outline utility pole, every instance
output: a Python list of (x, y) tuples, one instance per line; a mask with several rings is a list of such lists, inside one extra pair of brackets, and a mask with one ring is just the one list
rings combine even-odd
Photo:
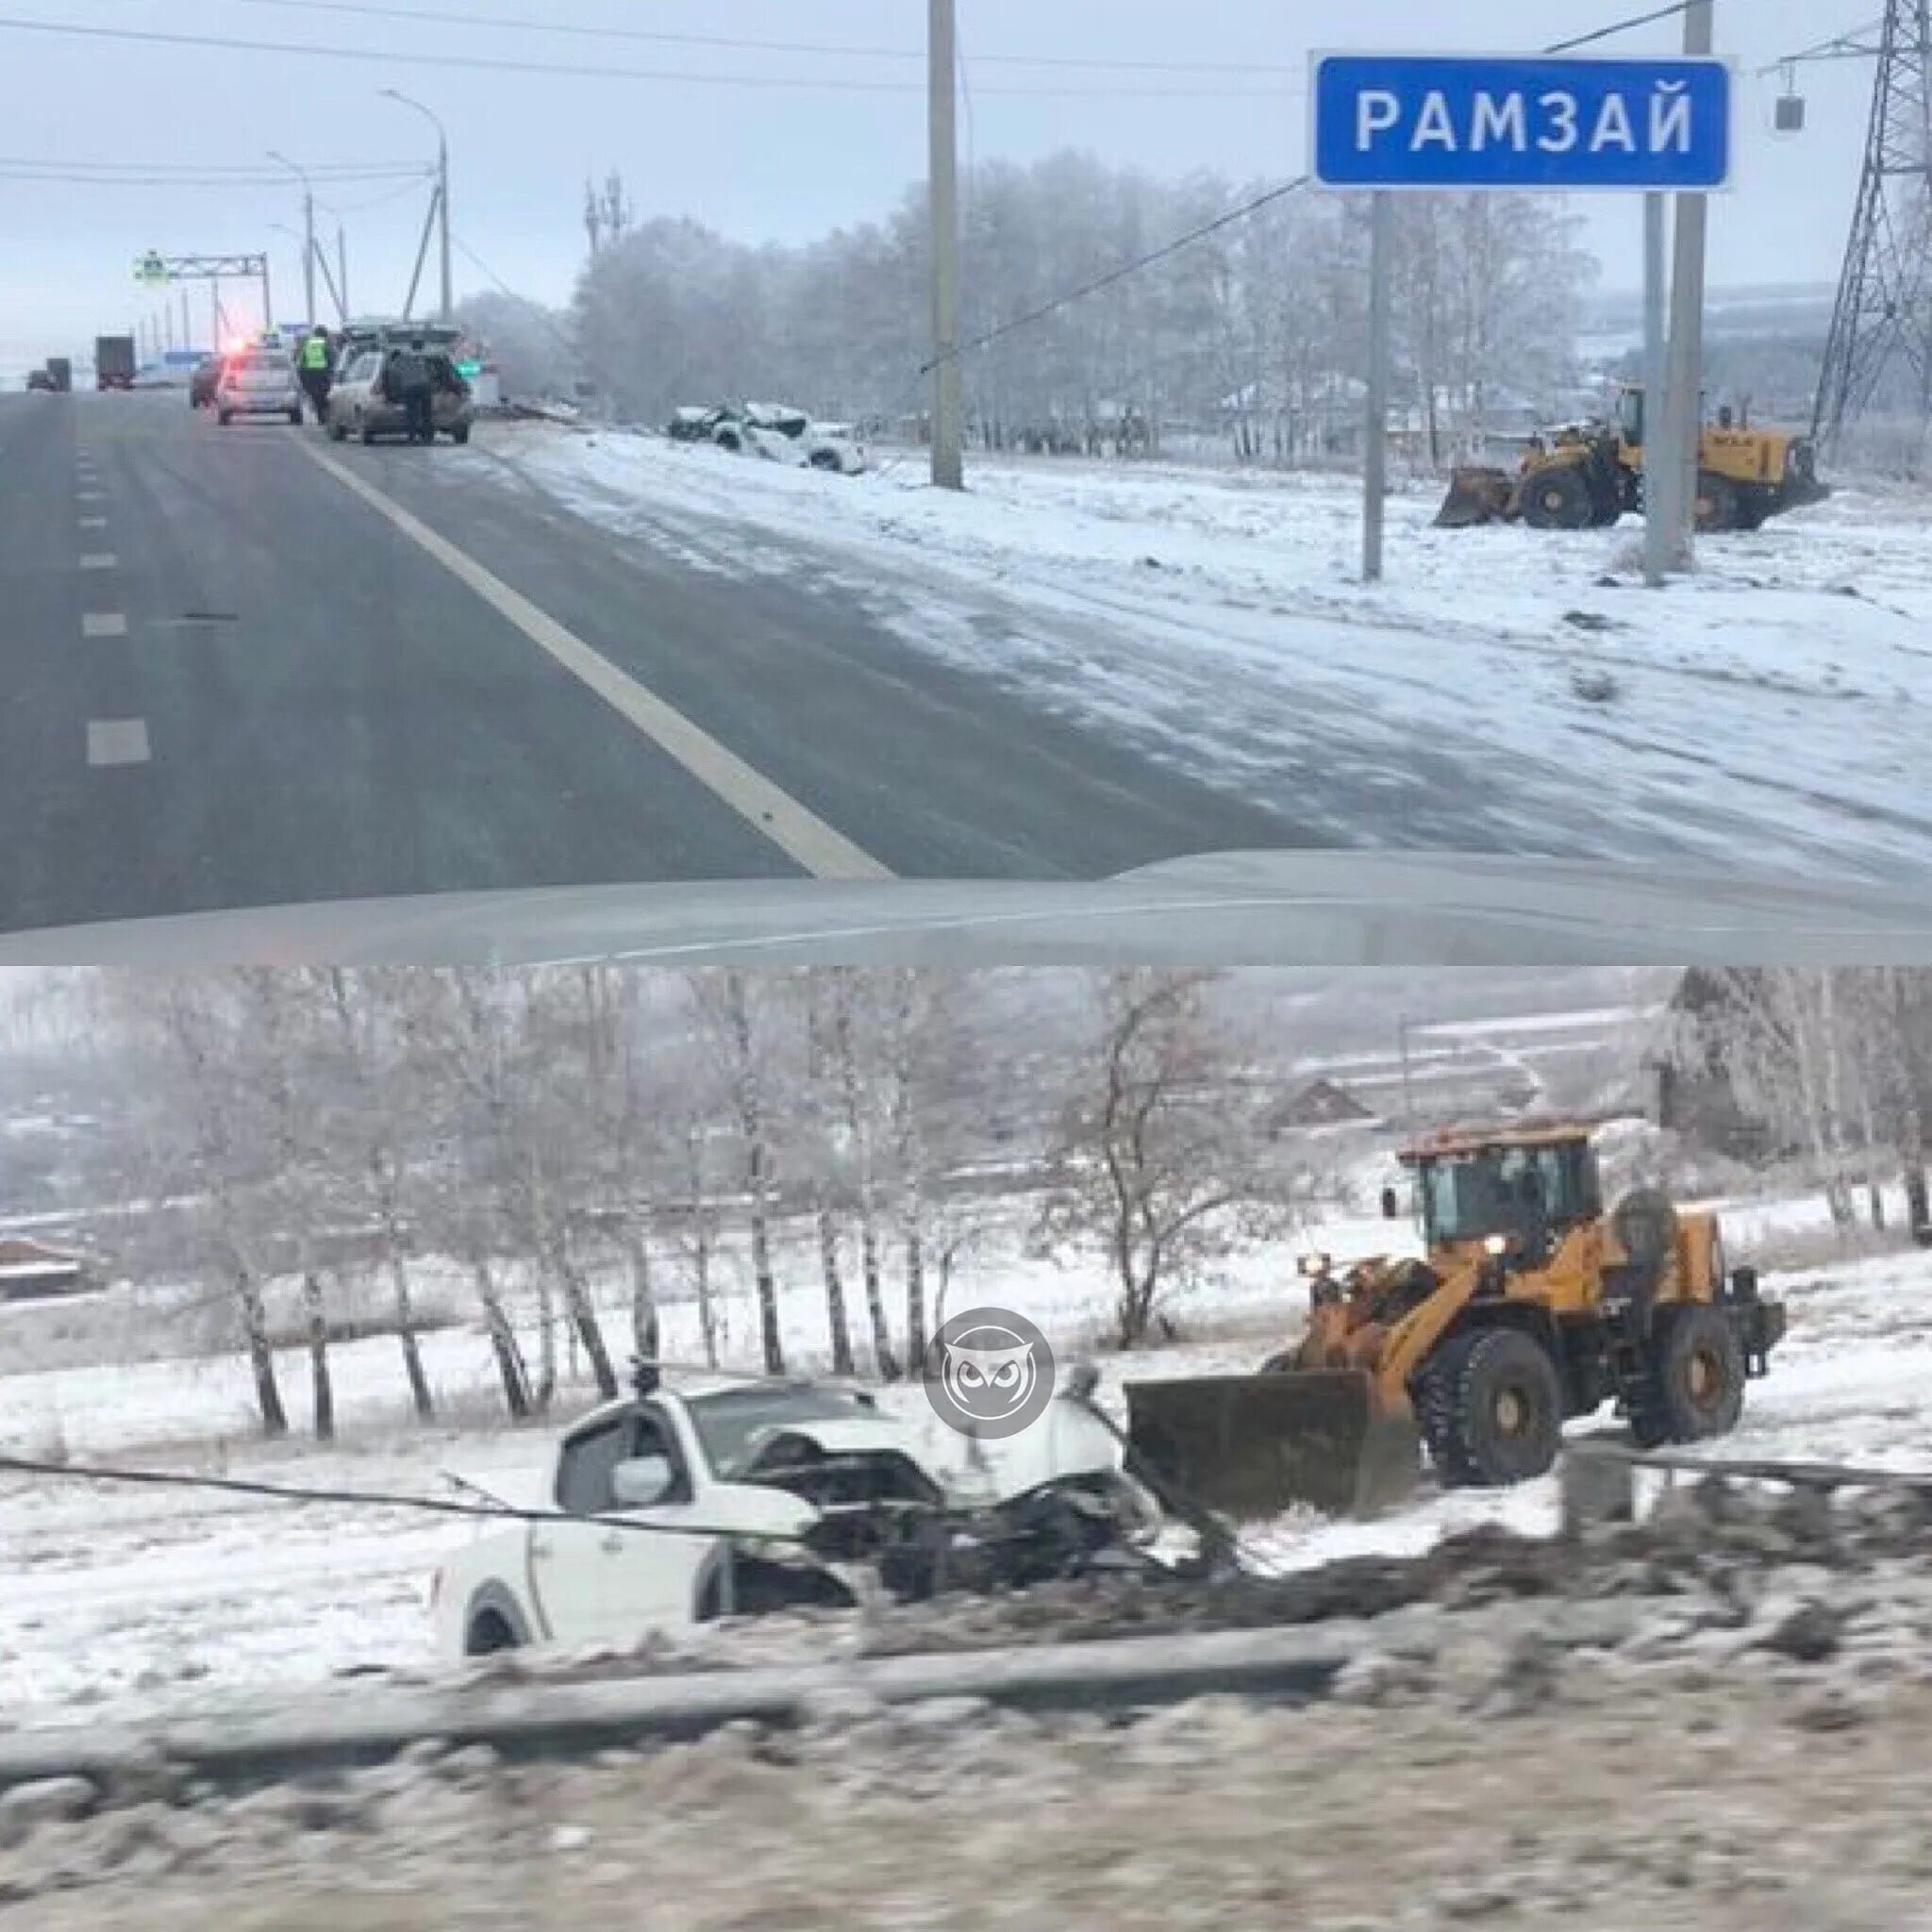
[(1401, 1067), (1402, 1101), (1405, 1128), (1412, 1129), (1414, 1124), (1414, 1112), (1412, 1096), (1409, 1042), (1410, 1021), (1406, 1014), (1398, 1017), (1398, 1045)]
[(1666, 414), (1668, 228), (1668, 203), (1664, 193), (1653, 192), (1644, 196), (1644, 357), (1643, 478), (1645, 519), (1643, 563), (1645, 584), (1656, 589), (1664, 583), (1669, 569), (1671, 519), (1668, 462), (1663, 459), (1667, 446), (1662, 440)]
[(957, 0), (928, 0), (930, 208), (933, 281), (934, 390), (930, 472), (935, 488), (963, 490), (963, 384), (959, 358), (959, 244), (956, 111), (957, 89)]
[(339, 282), (338, 291), (342, 325), (346, 326), (350, 314), (350, 303), (345, 228), (339, 217), (337, 233)]
[(446, 131), (439, 117), (423, 103), (393, 89), (382, 89), (381, 94), (413, 109), (428, 120), (437, 132), (439, 144), (436, 170), (437, 188), (434, 208), (440, 224), (441, 318), (445, 324), (454, 320), (449, 167), (449, 151)]
[(305, 308), (304, 326), (312, 327), (317, 318), (315, 277), (314, 200), (311, 181), (306, 170), (277, 152), (270, 151), (270, 158), (297, 175), (304, 186), (304, 223), (303, 252)]
[[(1691, 538), (1698, 498), (1698, 458), (1702, 425), (1703, 317), (1705, 301), (1708, 196), (1702, 193), (1679, 193), (1676, 206), (1668, 372), (1669, 408), (1668, 436), (1658, 452), (1673, 470), (1666, 538), (1668, 568), (1687, 568), (1691, 559)], [(1684, 52), (1688, 58), (1708, 58), (1714, 46), (1713, 0), (1690, 0), (1685, 13)]]
[(1365, 583), (1380, 582), (1383, 573), (1384, 527), (1387, 487), (1386, 451), (1390, 347), (1391, 201), (1388, 191), (1376, 191), (1372, 197), (1369, 362), (1364, 429), (1362, 577)]

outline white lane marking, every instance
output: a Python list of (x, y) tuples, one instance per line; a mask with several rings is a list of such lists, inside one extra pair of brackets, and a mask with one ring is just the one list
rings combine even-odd
[(88, 764), (94, 767), (119, 766), (149, 763), (151, 756), (147, 726), (144, 718), (123, 720), (90, 720), (87, 726)]
[(79, 563), (81, 570), (104, 570), (115, 568), (117, 561), (116, 554), (108, 552), (81, 553)]
[(124, 637), (128, 634), (128, 623), (125, 614), (115, 613), (91, 612), (84, 614), (82, 621), (83, 637), (90, 638)]
[(83, 488), (76, 491), (76, 500), (85, 504), (105, 501), (105, 492), (99, 490)]
[(107, 526), (108, 519), (102, 515), (89, 515), (78, 518), (78, 525), (82, 530), (103, 529)]
[(307, 441), (300, 445), (315, 461), (475, 593), (794, 861), (816, 877), (845, 880), (890, 878), (889, 870), (670, 705), (362, 477)]

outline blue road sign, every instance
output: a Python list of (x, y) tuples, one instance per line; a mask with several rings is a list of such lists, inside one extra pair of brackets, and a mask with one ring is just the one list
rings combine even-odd
[(1341, 188), (1562, 192), (1602, 190), (1708, 191), (1726, 183), (1731, 162), (1731, 88), (1728, 68), (1720, 60), (1355, 55), (1318, 55), (1314, 73), (1314, 175), (1324, 185)]

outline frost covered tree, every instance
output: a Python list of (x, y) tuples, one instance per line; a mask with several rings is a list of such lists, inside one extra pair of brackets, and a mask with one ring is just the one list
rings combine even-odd
[(289, 1424), (271, 1341), (260, 1254), (263, 1230), (255, 1199), (271, 1174), (268, 1126), (259, 1094), (236, 1066), (233, 1048), (239, 1023), (235, 984), (225, 975), (185, 976), (125, 972), (101, 974), (93, 989), (105, 1024), (139, 1055), (142, 1078), (137, 1090), (152, 1167), (145, 1183), (158, 1197), (185, 1199), (190, 1205), (191, 1239), (209, 1267), (225, 1283), (252, 1374), (261, 1433), (272, 1440), (288, 1435)]
[(1098, 1249), (1105, 1257), (1115, 1294), (1115, 1340), (1123, 1349), (1141, 1345), (1173, 1296), (1201, 1284), (1211, 1268), (1244, 1241), (1285, 1232), (1306, 1180), (1258, 1125), (1252, 1097), (1230, 1085), (1231, 1043), (1209, 1006), (1210, 976), (1135, 971), (1113, 974), (1105, 982), (1089, 1054), (1067, 1102), (1053, 1150), (1049, 1186), (1036, 1233), (1048, 1253), (1069, 1244)]
[(691, 995), (711, 1046), (737, 1141), (763, 1363), (768, 1374), (782, 1375), (786, 1369), (778, 1288), (773, 1254), (776, 1141), (774, 1096), (781, 1067), (772, 1049), (778, 1029), (774, 1023), (775, 991), (769, 982), (733, 970), (691, 974)]
[[(1200, 173), (1174, 182), (1067, 151), (1024, 165), (992, 160), (974, 170), (962, 200), (962, 337), (974, 347), (963, 362), (970, 421), (991, 447), (1140, 449), (1122, 435), (1128, 417), (1224, 438), (1237, 458), (1288, 460), (1320, 453), (1357, 433), (1365, 351), (1366, 223), (1359, 198), (1291, 194), (1129, 275), (1108, 277), (1258, 195), (1269, 185)], [(575, 344), (622, 413), (660, 422), (675, 405), (764, 396), (788, 399), (824, 415), (917, 426), (927, 403), (919, 373), (929, 350), (926, 206), (920, 188), (883, 221), (841, 230), (805, 248), (749, 247), (692, 222), (659, 218), (604, 242), (585, 267), (574, 304)], [(1415, 397), (1438, 448), (1480, 437), (1496, 398), (1506, 393), (1551, 411), (1567, 402), (1580, 301), (1595, 270), (1560, 204), (1527, 196), (1421, 196), (1399, 210), (1398, 393)], [(1094, 282), (1106, 285), (1072, 303), (1058, 298)]]

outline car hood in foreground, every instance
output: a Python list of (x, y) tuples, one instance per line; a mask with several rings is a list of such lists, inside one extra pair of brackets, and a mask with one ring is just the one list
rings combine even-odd
[(1105, 882), (747, 881), (577, 887), (324, 903), (84, 925), (0, 937), (0, 965), (115, 965), (193, 968), (237, 963), (528, 965), (609, 958), (667, 965), (1083, 966), (1221, 964), (1337, 966), (1554, 966), (1597, 964), (1932, 964), (1932, 880), (1887, 889), (1774, 882), (1603, 863), (1431, 854), (1287, 852), (1218, 855), (1158, 864)]

